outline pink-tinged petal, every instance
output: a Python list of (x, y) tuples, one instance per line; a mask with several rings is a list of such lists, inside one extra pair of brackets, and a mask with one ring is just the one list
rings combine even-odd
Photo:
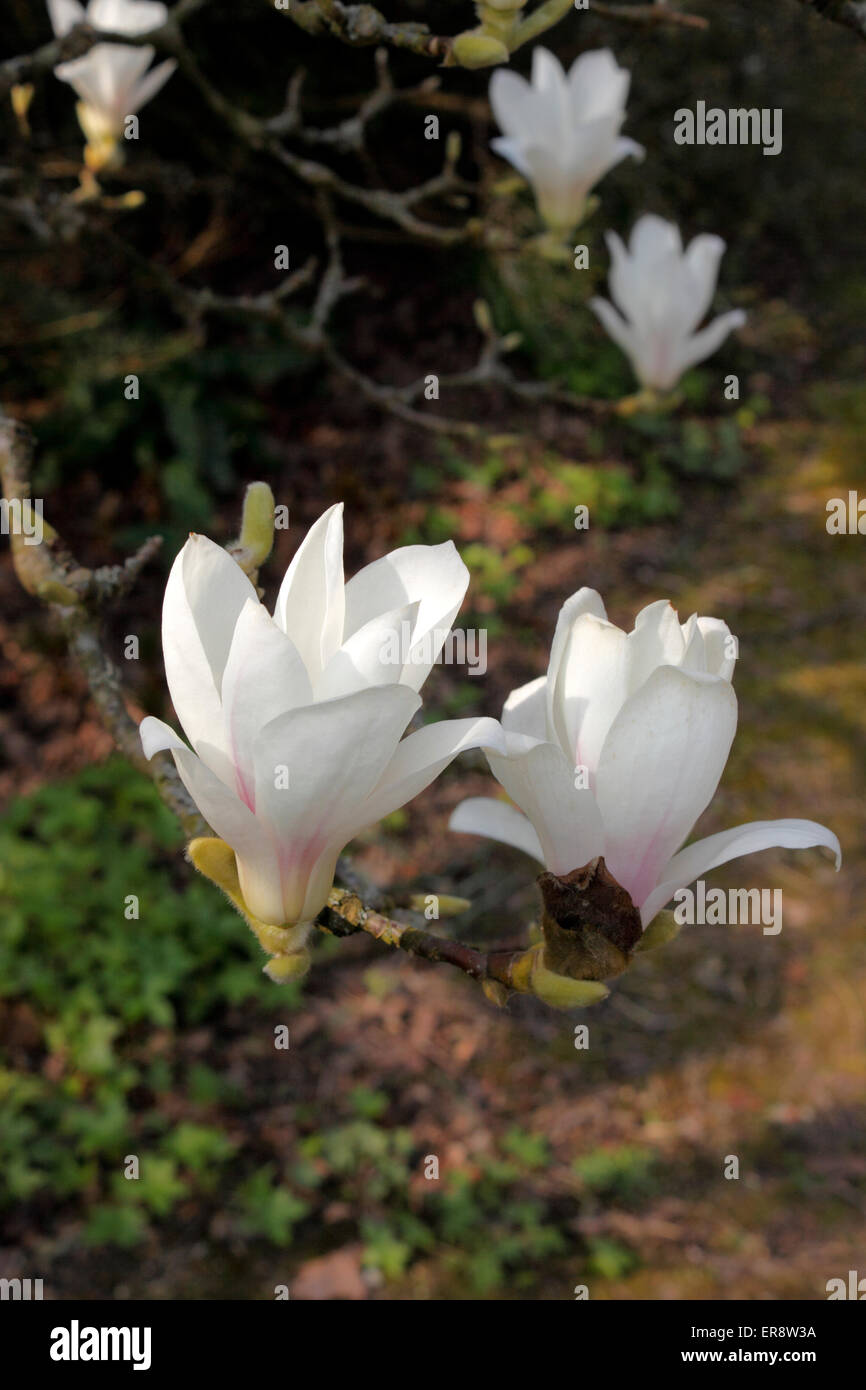
[(835, 853), (837, 871), (841, 863), (841, 848), (837, 837), (827, 828), (813, 821), (800, 819), (782, 819), (748, 823), (711, 835), (688, 846), (673, 857), (662, 872), (662, 881), (647, 898), (641, 911), (642, 921), (646, 927), (678, 890), (687, 886), (713, 869), (733, 859), (770, 848), (801, 849), (823, 846)]
[(728, 681), (660, 666), (626, 702), (613, 722), (602, 749), (595, 788), (605, 832), (605, 860), (610, 870), (639, 907), (649, 896), (672, 853), (681, 845), (713, 796), (726, 762), (738, 720), (736, 698)]
[[(404, 683), (419, 691), (440, 652), (465, 595), (469, 580), (469, 574), (452, 541), (435, 546), (416, 545), (400, 548), (365, 567), (346, 584), (346, 640), (377, 615), (417, 601), (419, 605), (409, 662), (403, 677)], [(431, 660), (419, 660), (427, 653)]]
[(148, 717), (140, 724), (140, 736), (146, 757), (151, 758), (155, 752), (167, 749), (172, 752), (180, 778), (207, 823), (235, 852), (244, 900), (252, 913), (268, 924), (281, 925), (285, 920), (279, 863), (274, 843), (246, 805), (216, 777), (204, 763), (161, 721)]
[(323, 669), (343, 642), (345, 614), (345, 589), (343, 573), (343, 506), (341, 502), (329, 508), (309, 530), (288, 568), (278, 595), (274, 616), (278, 625), (291, 639), (301, 655), (313, 685), (318, 681)]
[(511, 799), (530, 821), (537, 834), (547, 869), (557, 874), (564, 874), (586, 863), (604, 850), (604, 834), (598, 807), (590, 789), (576, 789), (574, 769), (558, 747), (549, 743), (537, 743), (520, 735), (506, 735), (506, 755), (486, 749), (491, 770)]
[(514, 806), (502, 800), (478, 797), (465, 800), (456, 809), (449, 820), (449, 829), (456, 832), (475, 834), (487, 837), (521, 850), (543, 864), (544, 856), (538, 836), (529, 820)]
[(292, 642), (278, 627), (262, 605), (254, 598), (249, 598), (242, 610), (236, 625), (222, 683), (222, 704), (226, 742), (236, 777), (235, 790), (251, 811), (255, 811), (254, 744), (260, 730), (272, 720), (298, 706), (312, 703), (312, 692), (305, 666)]

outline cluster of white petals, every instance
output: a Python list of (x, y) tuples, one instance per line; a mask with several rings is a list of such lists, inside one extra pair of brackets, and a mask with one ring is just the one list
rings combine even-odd
[[(504, 134), (491, 142), (493, 149), (513, 164), (532, 185), (541, 216), (554, 232), (567, 234), (579, 225), (590, 189), (626, 155), (643, 156), (643, 148), (621, 134), (631, 75), (619, 66), (609, 49), (581, 53), (567, 75), (554, 55), (542, 48), (534, 49), (531, 84), (514, 72), (499, 69), (491, 79), (489, 97), (495, 118)], [(597, 297), (590, 304), (612, 338), (625, 351), (643, 388), (670, 391), (688, 368), (715, 352), (732, 329), (745, 323), (745, 313), (735, 309), (697, 330), (712, 302), (725, 243), (717, 235), (698, 235), (684, 252), (678, 227), (654, 215), (645, 215), (636, 222), (628, 249), (614, 232), (606, 234), (612, 261), (609, 283), (613, 304)]]
[(564, 875), (602, 854), (613, 877), (630, 893), (645, 927), (679, 889), (728, 860), (773, 846), (800, 848), (822, 845), (841, 855), (837, 836), (814, 821), (790, 819), (741, 825), (680, 848), (711, 800), (726, 763), (737, 724), (737, 703), (731, 683), (737, 645), (724, 622), (694, 615), (682, 625), (670, 604), (660, 600), (641, 611), (630, 634), (609, 622), (600, 596), (584, 587), (564, 604), (557, 623), (546, 675), (512, 692), (504, 706), (501, 735), (486, 750), (491, 769), (512, 802), (477, 797), (463, 802), (452, 816), (451, 828), (485, 835), (523, 849), (557, 875)]
[(596, 297), (589, 302), (609, 334), (628, 357), (642, 386), (663, 391), (672, 389), (686, 370), (715, 352), (732, 329), (745, 323), (745, 314), (739, 310), (729, 311), (698, 330), (712, 302), (725, 243), (718, 235), (698, 234), (684, 250), (678, 227), (649, 213), (640, 218), (633, 229), (628, 249), (616, 233), (608, 232), (606, 238), (611, 255), (609, 286), (614, 304)]
[[(160, 89), (175, 70), (177, 64), (170, 59), (150, 68), (155, 52), (152, 46), (116, 43), (98, 43), (84, 56), (56, 66), (55, 75), (72, 86), (81, 102), (80, 121), (90, 144), (118, 139), (123, 134), (125, 118), (137, 113)], [(86, 7), (77, 0), (47, 0), (50, 18), (55, 34), (62, 38), (78, 24), (85, 22), (98, 31), (136, 36), (154, 31), (166, 22), (169, 10), (160, 0), (90, 0)]]
[[(251, 583), (227, 552), (203, 536), (191, 536), (173, 565), (164, 600), (162, 637), (167, 680), (174, 707), (191, 749), (164, 722), (148, 716), (139, 729), (146, 756), (170, 748), (182, 780), (211, 828), (235, 851), (242, 893), (249, 911), (266, 924), (296, 924), (311, 921), (326, 903), (340, 850), (358, 833), (399, 808), (426, 787), (461, 750), (499, 736), (494, 719), (442, 720), (402, 737), (421, 703), (418, 692), (439, 652), (467, 589), (469, 574), (452, 543), (398, 549), (343, 582), (342, 505), (331, 507), (310, 530), (284, 576), (272, 618)], [(412, 633), (404, 666), (384, 658), (406, 623)]]
[(579, 224), (590, 189), (615, 165), (628, 155), (643, 157), (643, 148), (621, 134), (631, 74), (618, 66), (610, 50), (589, 51), (579, 56), (566, 75), (558, 59), (543, 47), (534, 48), (531, 83), (509, 69), (498, 69), (490, 83), (490, 102), (503, 135), (492, 140), (492, 148), (514, 165), (533, 186), (541, 215), (551, 228), (568, 233)]

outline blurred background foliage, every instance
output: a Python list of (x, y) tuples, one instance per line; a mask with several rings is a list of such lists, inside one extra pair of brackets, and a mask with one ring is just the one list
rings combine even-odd
[[(272, 589), (301, 530), (333, 499), (347, 500), (347, 571), (395, 544), (455, 538), (474, 578), (461, 623), (488, 631), (492, 665), (485, 681), (440, 669), (427, 687), (430, 708), (449, 715), (496, 711), (507, 690), (541, 670), (558, 603), (582, 581), (612, 592), (616, 618), (663, 594), (724, 616), (748, 635), (752, 684), (740, 686), (749, 716), (718, 816), (814, 814), (845, 835), (862, 806), (862, 653), (855, 640), (863, 572), (853, 537), (828, 575), (822, 498), (862, 479), (866, 191), (862, 171), (864, 47), (790, 0), (690, 4), (712, 20), (708, 33), (570, 16), (545, 39), (567, 64), (583, 48), (609, 44), (633, 76), (626, 132), (647, 146), (646, 162), (613, 170), (580, 237), (590, 246), (591, 271), (542, 262), (528, 250), (497, 256), (419, 246), (353, 210), (345, 267), (368, 283), (336, 316), (338, 348), (376, 380), (399, 383), (469, 367), (480, 346), (472, 305), (485, 298), (499, 332), (522, 335), (512, 361), (523, 376), (611, 400), (634, 389), (627, 364), (584, 306), (606, 277), (605, 228), (626, 233), (643, 210), (727, 239), (718, 302), (748, 309), (748, 327), (685, 380), (678, 412), (616, 419), (515, 407), (496, 393), (442, 399), (445, 412), (489, 423), (484, 445), (436, 437), (380, 415), (265, 324), (214, 318), (194, 334), (141, 267), (152, 259), (189, 285), (251, 295), (274, 286), (273, 246), (288, 243), (294, 267), (322, 249), (315, 212), (289, 176), (227, 135), (179, 74), (144, 113), (144, 136), (111, 188), (146, 191), (140, 210), (93, 213), (80, 237), (46, 244), (1, 204), (0, 399), (39, 439), (36, 491), (82, 561), (103, 564), (157, 530), (165, 553), (109, 625), (109, 641), (140, 633), (142, 658), (128, 670), (135, 705), (165, 711), (157, 616), (165, 570), (189, 528), (228, 538), (244, 481), (263, 476), (293, 515), (264, 581)], [(592, 1019), (593, 1048), (576, 1054), (571, 1024), (523, 1002), (500, 1017), (468, 985), (353, 943), (322, 942), (310, 982), (277, 991), (240, 919), (183, 863), (181, 835), (149, 786), (113, 758), (49, 622), (19, 595), (5, 554), (0, 579), (0, 796), (0, 1274), (42, 1274), (66, 1296), (268, 1297), (285, 1280), (296, 1297), (571, 1297), (574, 1284), (591, 1282), (594, 1297), (822, 1297), (823, 1279), (844, 1272), (866, 1200), (862, 1145), (862, 1013), (836, 982), (862, 975), (861, 916), (826, 874), (785, 861), (787, 930), (771, 963), (760, 939), (715, 932), (676, 944), (664, 965), (645, 964)], [(311, 123), (340, 119), (372, 85), (373, 54), (309, 38), (253, 0), (216, 0), (187, 31), (203, 68), (241, 108), (277, 112), (294, 65), (306, 67), (305, 108)], [(446, 814), (461, 796), (490, 790), (479, 764), (470, 763), (360, 846), (372, 874), (467, 891), (474, 904), (466, 934), (496, 939), (532, 913), (532, 876), (520, 858), (445, 835)], [(487, 152), (486, 75), (447, 71), (439, 99), (396, 106), (371, 128), (367, 165), (397, 188), (438, 170), (442, 146), (422, 139), (426, 110), (463, 135), (462, 173), (478, 182), (491, 221), (534, 236), (532, 199)], [(80, 142), (69, 90), (50, 76), (36, 88), (28, 144), (3, 112), (7, 157), (63, 192), (74, 186)], [(673, 110), (696, 103), (783, 108), (784, 151), (673, 145)], [(0, 24), (3, 54), (28, 51), (49, 36), (41, 4), (8, 0)], [(450, 33), (471, 20), (468, 3), (404, 3), (398, 12)], [(719, 1181), (717, 1155), (734, 1142), (751, 1167), (738, 1206)], [(391, 60), (399, 86), (428, 76), (429, 65), (399, 52)], [(590, 505), (591, 534), (575, 539), (575, 504)], [(740, 374), (741, 401), (722, 401), (724, 372)], [(141, 376), (141, 400), (123, 398), (126, 374)], [(143, 1159), (137, 1183), (122, 1176), (128, 1154)], [(423, 1178), (427, 1156), (440, 1157), (439, 1181)], [(278, 1025), (291, 1033), (288, 1053), (273, 1048)], [(128, 894), (139, 897), (140, 918), (123, 916)]]

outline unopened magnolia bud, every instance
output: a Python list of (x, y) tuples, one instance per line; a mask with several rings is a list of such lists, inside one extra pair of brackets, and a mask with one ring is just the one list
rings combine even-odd
[(35, 89), (33, 84), (29, 83), (13, 85), (10, 92), (10, 98), (13, 112), (22, 129), (26, 132), (29, 130), (27, 116), (33, 97)]
[(240, 885), (235, 853), (225, 842), (216, 837), (200, 837), (191, 841), (187, 849), (188, 856), (195, 868), (223, 891), (248, 924), (265, 952), (274, 957), (296, 954), (304, 944), (311, 928), (307, 923), (290, 926), (275, 925), (264, 923), (250, 912), (244, 900)]
[(482, 981), (482, 990), (487, 999), (497, 1007), (504, 1007), (508, 998), (508, 992), (505, 986), (494, 980), (486, 979)]
[(491, 66), (509, 61), (509, 51), (505, 44), (499, 40), (483, 33), (479, 30), (463, 32), (454, 39), (451, 46), (451, 56), (456, 63), (470, 69)]
[(511, 986), (519, 992), (534, 994), (551, 1007), (565, 1009), (588, 1006), (605, 998), (609, 991), (601, 982), (562, 975), (548, 968), (545, 962), (545, 946), (538, 943), (511, 962), (509, 973)]
[(564, 1010), (588, 1006), (601, 1001), (608, 996), (609, 992), (605, 985), (597, 981), (575, 980), (554, 973), (542, 967), (538, 967), (533, 973), (532, 981), (533, 993), (550, 1007)]
[(655, 949), (666, 944), (672, 940), (679, 934), (681, 927), (671, 911), (661, 911), (646, 927), (635, 949), (639, 951), (647, 951)]
[(200, 837), (192, 840), (187, 847), (187, 854), (196, 869), (204, 876), (208, 878), (229, 895), (240, 895), (240, 888), (235, 856), (234, 852), (226, 842), (216, 837)]
[(249, 558), (249, 568), (258, 569), (269, 556), (273, 543), (275, 506), (273, 493), (267, 482), (252, 482), (247, 488), (244, 500), (239, 545)]
[(488, 335), (492, 334), (493, 330), (493, 322), (490, 308), (488, 304), (485, 300), (479, 298), (473, 302), (473, 314), (477, 327), (483, 334)]

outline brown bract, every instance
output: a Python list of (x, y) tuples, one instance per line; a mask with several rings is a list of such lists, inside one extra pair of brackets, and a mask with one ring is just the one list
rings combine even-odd
[(603, 857), (599, 857), (561, 877), (545, 871), (537, 879), (543, 902), (542, 928), (545, 944), (545, 966), (556, 973), (583, 980), (604, 980), (621, 974), (628, 966), (631, 955), (642, 936), (640, 915), (630, 896), (608, 870)]

